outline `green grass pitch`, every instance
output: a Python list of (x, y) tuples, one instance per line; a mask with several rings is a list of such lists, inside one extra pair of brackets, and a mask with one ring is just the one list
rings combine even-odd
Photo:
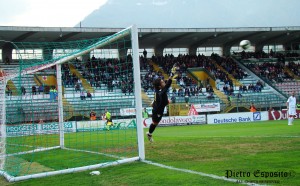
[[(288, 126), (286, 120), (280, 121), (271, 121), (247, 123), (240, 123), (216, 125), (194, 125), (170, 127), (158, 127), (153, 135), (155, 143), (151, 144), (145, 139), (146, 160), (184, 170), (189, 170), (224, 177), (225, 180), (226, 173), (233, 174), (231, 178), (241, 181), (254, 181), (260, 184), (275, 185), (299, 185), (300, 181), (300, 123), (296, 119), (293, 126)], [(3, 178), (0, 179), (0, 185), (112, 185), (237, 185), (237, 183), (225, 181), (186, 172), (159, 167), (142, 162), (137, 162), (133, 163), (97, 169), (102, 173), (98, 176), (93, 176), (89, 174), (90, 171), (62, 175), (24, 181), (13, 183), (9, 183)]]

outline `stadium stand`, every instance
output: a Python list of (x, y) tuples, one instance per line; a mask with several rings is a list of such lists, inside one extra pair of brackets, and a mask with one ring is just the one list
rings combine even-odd
[[(246, 107), (252, 102), (256, 102), (258, 108), (265, 109), (282, 105), (286, 99), (279, 95), (282, 91), (286, 96), (294, 90), (299, 91), (299, 82), (291, 78), (297, 78), (299, 73), (296, 67), (300, 65), (294, 62), (290, 62), (284, 67), (291, 70), (295, 77), (291, 77), (282, 67), (279, 62), (272, 62), (277, 60), (281, 61), (283, 56), (276, 54), (272, 54), (280, 57), (279, 59), (271, 58), (270, 62), (258, 63), (259, 58), (253, 58), (253, 56), (266, 57), (271, 57), (263, 53), (241, 53), (241, 58), (237, 60), (230, 57), (221, 57), (215, 54), (209, 57), (202, 55), (195, 56), (185, 55), (180, 55), (175, 58), (172, 54), (163, 56), (154, 56), (150, 59), (140, 57), (142, 87), (146, 98), (143, 98), (143, 107), (148, 107), (153, 97), (153, 79), (160, 77), (164, 79), (170, 72), (175, 63), (178, 67), (177, 70), (178, 76), (176, 80), (176, 87), (171, 88), (169, 92), (170, 99), (177, 103), (185, 103), (188, 97), (189, 102), (195, 104), (221, 102), (222, 111), (227, 111), (236, 107)], [(132, 74), (125, 75), (117, 73), (119, 68), (126, 68), (126, 66), (117, 66), (116, 59), (108, 59), (105, 61), (93, 57), (85, 62), (77, 59), (67, 64), (62, 65), (62, 80), (64, 88), (64, 107), (68, 108), (72, 114), (69, 116), (79, 116), (83, 119), (88, 117), (91, 109), (89, 105), (92, 102), (98, 109), (95, 110), (99, 118), (105, 109), (109, 109), (113, 115), (120, 115), (120, 107), (131, 108), (134, 102), (134, 97), (129, 94), (133, 92), (132, 88), (128, 87), (126, 82), (131, 80)], [(49, 101), (49, 87), (45, 86), (42, 94), (39, 95), (38, 90), (40, 84), (35, 82), (33, 75), (26, 75), (26, 83), (22, 83), (26, 91), (23, 101), (28, 101), (34, 99), (41, 108), (41, 112), (32, 115), (28, 108), (25, 109), (15, 108), (13, 96), (22, 94), (22, 90), (17, 90), (17, 86), (20, 82), (16, 79), (7, 83), (12, 91), (11, 99), (7, 102), (8, 112), (14, 112), (25, 113), (24, 122), (30, 122), (41, 118), (46, 121), (57, 119), (57, 106), (53, 103)], [(200, 81), (190, 76), (187, 70), (195, 67), (204, 67), (216, 80), (216, 84), (214, 88), (205, 80)], [(2, 68), (8, 71), (17, 67), (19, 63), (17, 61), (3, 65)], [(81, 90), (85, 93), (90, 92), (92, 96), (91, 99), (80, 100), (80, 94)], [(56, 71), (53, 68), (42, 71), (40, 75), (51, 75), (55, 76)], [(119, 96), (118, 100), (102, 99), (104, 94), (106, 98), (110, 95)], [(37, 95), (33, 95), (32, 86), (36, 86), (37, 91)], [(51, 113), (52, 119), (47, 118), (44, 113)], [(228, 99), (230, 95), (230, 103), (223, 98)], [(10, 123), (17, 122), (11, 118)], [(155, 70), (154, 65), (158, 65), (158, 69)], [(273, 82), (269, 85), (271, 79)], [(30, 118), (26, 116), (33, 115)], [(114, 104), (108, 104), (114, 102)]]
[[(287, 97), (291, 94), (292, 91), (296, 91), (296, 95), (299, 96), (298, 86), (299, 76), (299, 54), (295, 53), (288, 53), (290, 52), (284, 53), (274, 52), (270, 51), (269, 55), (263, 55), (260, 59), (256, 55), (245, 53), (241, 53), (241, 63), (245, 65), (253, 72), (258, 76), (264, 80), (264, 82), (275, 88), (280, 92)], [(243, 55), (247, 56), (251, 56), (251, 59), (247, 58), (246, 61)]]
[[(149, 106), (153, 98), (153, 88), (152, 83), (155, 78), (160, 77), (164, 79), (170, 74), (172, 66), (177, 65), (176, 72), (178, 76), (169, 92), (169, 97), (173, 99), (175, 103), (185, 103), (188, 97), (189, 103), (206, 103), (221, 102), (222, 111), (230, 110), (235, 107), (244, 107), (248, 106), (250, 102), (259, 102), (258, 107), (266, 110), (269, 107), (274, 107), (282, 105), (285, 101), (286, 97), (293, 91), (299, 92), (299, 55), (296, 53), (282, 53), (269, 51), (271, 53), (257, 52), (244, 52), (244, 51), (229, 57), (221, 57), (214, 53), (210, 56), (181, 54), (176, 57), (171, 54), (160, 56), (153, 55), (149, 60), (140, 55), (140, 62), (141, 72), (143, 107)], [(100, 107), (97, 111), (99, 116), (110, 105), (106, 103), (113, 101), (108, 99), (104, 100), (100, 96), (116, 95), (120, 97), (110, 109), (113, 115), (120, 115), (120, 102), (123, 107), (131, 107), (134, 100), (132, 94), (133, 88), (128, 86), (127, 82), (131, 82), (133, 74), (120, 74), (119, 71), (131, 68), (124, 63), (118, 63), (117, 59), (98, 59), (93, 56), (85, 62), (77, 59), (67, 64), (62, 64), (62, 81), (64, 88), (64, 107), (69, 109), (73, 116), (88, 117), (90, 110), (89, 106), (90, 102)], [(11, 108), (11, 112), (19, 112), (18, 109), (13, 107), (13, 96), (24, 94), (24, 101), (33, 99), (40, 103), (49, 102), (48, 94), (51, 86), (44, 86), (42, 92), (44, 94), (39, 95), (41, 83), (37, 82), (37, 78), (32, 75), (26, 75), (21, 83), (17, 78), (8, 82), (9, 90), (7, 96), (11, 97), (7, 103)], [(200, 80), (192, 76), (188, 69), (196, 68), (198, 67), (204, 68), (215, 81), (215, 85), (212, 85), (204, 79)], [(1, 68), (7, 72), (18, 67), (18, 61), (2, 64)], [(56, 76), (56, 70), (52, 68), (40, 72), (40, 76), (52, 75)], [(84, 91), (85, 96), (88, 92), (92, 93), (90, 99), (80, 100), (80, 91)], [(41, 110), (48, 110), (55, 115), (55, 107), (51, 106)], [(33, 95), (33, 86), (34, 86), (38, 95)], [(20, 84), (24, 87), (26, 93), (22, 92)], [(37, 119), (42, 117), (42, 114), (34, 116)], [(26, 119), (27, 123), (34, 119)], [(26, 109), (23, 109), (25, 113), (30, 112)], [(57, 119), (56, 115), (53, 120)], [(97, 105), (101, 101), (101, 105)]]

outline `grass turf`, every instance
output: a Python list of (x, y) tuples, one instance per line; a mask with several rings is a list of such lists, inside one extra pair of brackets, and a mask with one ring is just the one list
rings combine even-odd
[[(241, 172), (250, 173), (250, 177), (237, 175), (231, 177), (240, 180), (252, 180), (263, 183), (269, 183), (276, 180), (276, 185), (297, 185), (300, 181), (300, 170), (299, 166), (300, 146), (300, 125), (297, 125), (297, 119), (292, 126), (288, 126), (286, 121), (273, 121), (246, 123), (240, 123), (216, 125), (196, 125), (172, 127), (158, 127), (153, 135), (155, 141), (152, 145), (146, 141), (145, 145), (146, 155), (146, 159), (154, 162), (173, 167), (221, 176), (226, 176), (226, 171)], [(30, 180), (14, 183), (14, 185), (112, 185), (215, 185), (234, 185), (234, 183), (218, 180), (208, 177), (158, 167), (141, 162), (136, 162), (117, 166), (104, 168), (100, 168), (101, 175), (97, 176), (93, 176), (89, 175), (89, 171)], [(257, 171), (269, 173), (288, 172), (292, 174), (285, 177), (264, 177), (261, 173), (257, 178), (253, 173)], [(12, 185), (1, 179), (0, 185)]]

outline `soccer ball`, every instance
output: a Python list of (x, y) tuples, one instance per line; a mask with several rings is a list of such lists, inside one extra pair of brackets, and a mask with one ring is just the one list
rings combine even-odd
[(248, 40), (242, 40), (240, 43), (240, 47), (245, 50), (249, 48), (251, 45), (250, 41)]

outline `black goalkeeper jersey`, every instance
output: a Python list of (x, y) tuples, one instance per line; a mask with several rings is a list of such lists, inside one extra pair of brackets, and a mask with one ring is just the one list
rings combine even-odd
[(165, 86), (162, 90), (157, 91), (157, 89), (155, 92), (153, 106), (153, 112), (154, 112), (161, 115), (163, 114), (165, 106), (168, 105), (169, 102), (167, 93), (169, 88), (170, 88), (172, 81), (172, 79), (168, 79), (168, 80)]

